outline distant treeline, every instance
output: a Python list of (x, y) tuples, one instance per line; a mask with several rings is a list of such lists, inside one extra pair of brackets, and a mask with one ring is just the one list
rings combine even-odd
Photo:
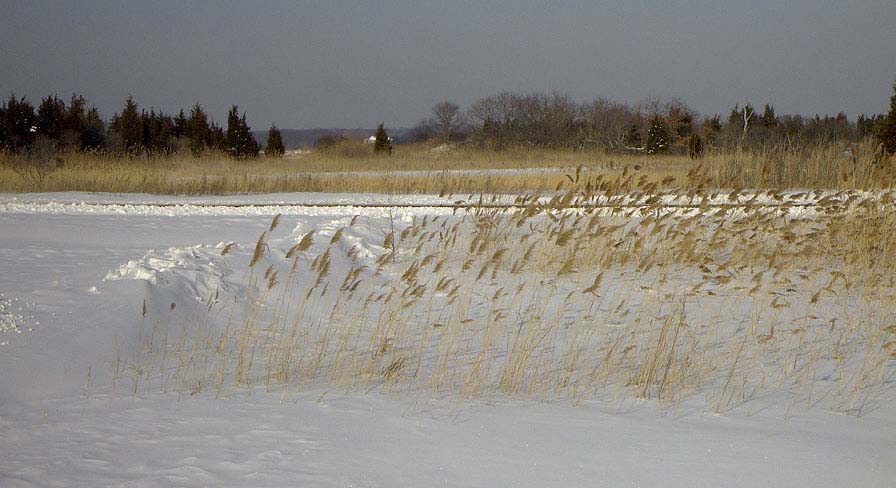
[(677, 100), (664, 101), (653, 100), (635, 107), (603, 99), (578, 104), (569, 95), (536, 93), (524, 94), (506, 92), (478, 100), (463, 112), (457, 104), (446, 101), (433, 107), (431, 117), (424, 119), (413, 130), (415, 140), (436, 140), (472, 143), (487, 147), (528, 146), (551, 148), (581, 148), (596, 147), (611, 151), (654, 154), (670, 151), (689, 152), (696, 157), (709, 147), (722, 149), (776, 147), (798, 148), (839, 141), (856, 141), (866, 138), (882, 127), (886, 119), (884, 115), (860, 116), (852, 122), (843, 112), (833, 116), (777, 115), (773, 106), (766, 104), (761, 111), (748, 104), (734, 106), (726, 116), (701, 117), (684, 103)]
[[(404, 140), (466, 143), (497, 150), (510, 147), (531, 147), (577, 149), (600, 149), (610, 152), (629, 152), (649, 154), (672, 152), (698, 157), (707, 149), (756, 149), (781, 148), (794, 150), (837, 142), (855, 142), (874, 135), (888, 152), (896, 152), (896, 93), (892, 99), (889, 115), (861, 115), (852, 121), (843, 113), (832, 116), (777, 115), (773, 106), (766, 104), (761, 111), (748, 104), (734, 106), (725, 117), (718, 115), (702, 117), (680, 100), (654, 100), (635, 106), (603, 99), (580, 103), (563, 94), (505, 92), (478, 100), (465, 110), (451, 102), (442, 102), (433, 107), (430, 117), (423, 120), (410, 131)], [(219, 151), (236, 158), (256, 157), (261, 149), (239, 109), (235, 105), (228, 111), (226, 127), (218, 126), (197, 102), (187, 113), (182, 109), (175, 115), (140, 108), (130, 96), (121, 111), (106, 122), (82, 96), (73, 95), (68, 103), (54, 95), (43, 98), (36, 109), (28, 99), (11, 96), (0, 105), (0, 150), (13, 153), (30, 152), (36, 144), (42, 150), (100, 151), (115, 154), (145, 154), (164, 155), (187, 151), (199, 155), (206, 151)], [(264, 152), (269, 156), (283, 155), (284, 147), (280, 131), (272, 125)]]
[[(174, 116), (160, 111), (141, 109), (133, 98), (127, 98), (124, 108), (107, 122), (102, 119), (95, 107), (87, 108), (85, 97), (73, 95), (68, 104), (54, 95), (43, 98), (36, 110), (30, 101), (13, 95), (0, 105), (0, 149), (15, 153), (27, 152), (39, 145), (44, 151), (48, 146), (54, 150), (101, 151), (113, 153), (165, 155), (187, 150), (197, 155), (210, 150), (224, 152), (235, 158), (256, 157), (260, 149), (243, 115), (235, 105), (228, 111), (226, 128), (211, 121), (202, 106), (198, 103), (191, 108), (188, 114), (181, 110)], [(268, 152), (275, 155), (284, 153), (279, 130), (272, 126), (269, 131)]]

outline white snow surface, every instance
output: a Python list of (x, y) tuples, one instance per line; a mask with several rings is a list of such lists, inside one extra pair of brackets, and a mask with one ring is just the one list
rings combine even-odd
[[(221, 398), (111, 392), (97, 369), (115, 355), (117, 342), (137, 336), (143, 304), (174, 303), (180, 309), (207, 300), (218, 290), (237, 292), (242, 285), (236, 269), (220, 253), (227, 245), (239, 257), (250, 256), (260, 233), (268, 229), (271, 215), (283, 214), (284, 242), (294, 242), (310, 229), (329, 237), (359, 214), (384, 227), (392, 219), (405, 222), (418, 215), (451, 215), (451, 208), (433, 207), (464, 197), (300, 194), (186, 198), (142, 195), (66, 193), (0, 196), (0, 487), (92, 487), (481, 486), (896, 486), (896, 404), (884, 403), (857, 418), (820, 409), (789, 411), (785, 403), (756, 402), (723, 414), (711, 414), (688, 402), (672, 410), (659, 410), (650, 402), (623, 404), (465, 400), (429, 392), (400, 395), (377, 391), (344, 391), (321, 384), (270, 392), (261, 388)], [(342, 237), (364, 258), (372, 257), (383, 239), (370, 224)], [(792, 202), (810, 203), (826, 196), (793, 193)], [(412, 208), (365, 208), (351, 204), (418, 205)]]

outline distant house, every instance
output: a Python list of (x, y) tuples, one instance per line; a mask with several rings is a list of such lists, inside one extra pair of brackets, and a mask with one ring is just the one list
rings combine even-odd
[[(375, 135), (373, 135), (371, 136), (365, 140), (367, 144), (373, 145), (376, 141), (376, 139)], [(388, 142), (390, 143), (394, 142), (392, 137), (388, 137)]]
[(287, 149), (284, 154), (284, 158), (297, 158), (307, 154), (311, 154), (311, 150), (304, 148), (300, 148), (298, 149)]

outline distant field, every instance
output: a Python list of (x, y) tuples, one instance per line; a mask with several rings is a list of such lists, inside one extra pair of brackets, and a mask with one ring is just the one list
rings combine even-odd
[[(629, 178), (623, 190), (673, 188), (689, 190), (703, 188), (765, 188), (782, 189), (805, 188), (884, 188), (894, 185), (893, 161), (881, 158), (871, 144), (853, 146), (833, 145), (806, 151), (716, 152), (696, 161), (680, 155), (657, 156), (610, 154), (602, 151), (542, 150), (537, 148), (489, 151), (462, 146), (444, 150), (421, 144), (397, 146), (392, 156), (374, 156), (364, 144), (345, 144), (330, 150), (305, 154), (295, 158), (234, 161), (221, 155), (210, 155), (197, 158), (187, 155), (164, 158), (110, 158), (79, 154), (63, 156), (63, 167), (42, 179), (14, 172), (15, 158), (5, 154), (0, 170), (0, 192), (26, 192), (76, 191), (200, 195), (288, 192), (448, 193), (507, 193), (551, 191), (576, 184), (600, 184), (594, 177), (605, 181)], [(577, 181), (574, 174), (580, 166), (581, 170)]]

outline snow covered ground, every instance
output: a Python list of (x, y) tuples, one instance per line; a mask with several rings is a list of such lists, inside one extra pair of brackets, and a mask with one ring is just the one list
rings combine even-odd
[[(416, 218), (457, 215), (454, 209), (435, 206), (455, 199), (431, 196), (381, 197), (346, 195), (273, 195), (246, 197), (186, 198), (74, 194), (0, 195), (0, 487), (73, 486), (603, 486), (893, 486), (896, 478), (896, 410), (890, 385), (861, 416), (845, 415), (824, 407), (804, 408), (771, 394), (718, 413), (709, 412), (699, 399), (689, 398), (670, 408), (658, 408), (653, 400), (615, 402), (604, 399), (530, 400), (489, 397), (466, 400), (451, 392), (344, 387), (314, 382), (282, 388), (253, 387), (220, 396), (209, 391), (166, 393), (151, 389), (131, 395), (127, 381), (112, 389), (108, 365), (120, 351), (139, 342), (147, 302), (150, 315), (164, 313), (172, 302), (180, 314), (203, 306), (214, 293), (240, 294), (246, 265), (261, 233), (269, 229), (273, 215), (283, 214), (279, 240), (268, 243), (276, 252), (312, 229), (329, 238), (359, 214), (368, 222), (343, 238), (371, 257), (383, 246), (381, 229)], [(298, 206), (294, 204), (415, 204), (412, 208), (341, 206)], [(821, 200), (825, 195), (800, 195), (789, 200), (803, 203)], [(220, 255), (233, 242), (231, 260)], [(248, 203), (276, 206), (231, 206)]]

